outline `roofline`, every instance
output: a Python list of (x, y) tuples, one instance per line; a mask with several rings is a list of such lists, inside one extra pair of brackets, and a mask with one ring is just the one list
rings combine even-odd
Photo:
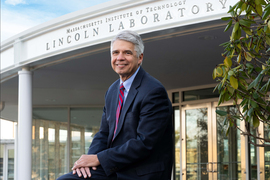
[(66, 26), (70, 24), (88, 19), (91, 19), (101, 15), (118, 11), (127, 7), (143, 4), (154, 1), (155, 0), (111, 0), (111, 1), (103, 3), (93, 6), (80, 10), (61, 16), (43, 23), (35, 26), (22, 32), (15, 35), (1, 42), (1, 51), (14, 45), (14, 43), (18, 38), (22, 41), (24, 41), (35, 37), (53, 30), (56, 29)]

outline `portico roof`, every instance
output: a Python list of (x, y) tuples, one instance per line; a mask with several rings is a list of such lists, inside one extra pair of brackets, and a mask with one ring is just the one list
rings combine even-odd
[(114, 0), (104, 4), (88, 8), (56, 19), (22, 33), (3, 42), (1, 48), (1, 101), (5, 101), (5, 108), (1, 113), (1, 117), (12, 120), (17, 120), (18, 88), (18, 79), (17, 72), (23, 67), (29, 67), (33, 74), (33, 106), (102, 106), (104, 102), (104, 95), (107, 89), (118, 77), (110, 66), (110, 39), (120, 31), (126, 29), (137, 31), (142, 37), (145, 43), (145, 48), (143, 68), (153, 76), (162, 82), (167, 90), (210, 84), (216, 83), (211, 76), (213, 68), (223, 60), (221, 54), (224, 49), (218, 45), (229, 40), (229, 33), (223, 33), (226, 23), (220, 20), (221, 17), (226, 16), (229, 6), (234, 4), (236, 0), (207, 0), (182, 0), (156, 1), (148, 0), (142, 1)]

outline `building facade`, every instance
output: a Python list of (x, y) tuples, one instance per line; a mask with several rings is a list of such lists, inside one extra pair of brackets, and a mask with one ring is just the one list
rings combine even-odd
[[(270, 149), (250, 145), (247, 138), (238, 131), (230, 131), (229, 136), (224, 135), (222, 123), (223, 119), (215, 114), (215, 109), (234, 110), (234, 106), (230, 103), (217, 107), (218, 97), (217, 92), (212, 93), (216, 83), (212, 78), (212, 71), (217, 64), (223, 61), (221, 54), (224, 50), (218, 45), (229, 40), (230, 34), (222, 32), (227, 24), (219, 18), (226, 16), (230, 6), (235, 4), (237, 0), (142, 0), (113, 0), (106, 3), (85, 9), (60, 17), (19, 34), (3, 42), (1, 46), (1, 103), (6, 104), (1, 111), (1, 118), (18, 123), (13, 154), (9, 157), (10, 165), (2, 162), (2, 178), (6, 180), (25, 180), (29, 179), (38, 180), (53, 180), (65, 173), (69, 172), (74, 163), (82, 154), (86, 153), (94, 135), (99, 129), (104, 101), (104, 95), (107, 89), (118, 77), (110, 67), (110, 40), (119, 32), (126, 29), (134, 30), (141, 35), (145, 43), (144, 61), (142, 67), (161, 82), (166, 88), (174, 109), (174, 117), (175, 163), (172, 173), (175, 180), (199, 179), (203, 180), (228, 179), (258, 179), (265, 180), (270, 179)], [(257, 131), (262, 136), (269, 137), (269, 132), (261, 125)], [(0, 157), (7, 163), (8, 149), (5, 155)], [(243, 122), (237, 122), (240, 127), (244, 127)], [(8, 169), (14, 168), (14, 176), (9, 176), (13, 171)]]

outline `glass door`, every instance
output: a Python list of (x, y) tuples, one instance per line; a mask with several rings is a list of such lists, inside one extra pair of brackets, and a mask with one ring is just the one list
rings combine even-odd
[(245, 153), (241, 144), (245, 144), (244, 136), (240, 136), (240, 132), (236, 129), (241, 125), (239, 122), (232, 122), (235, 124), (235, 128), (227, 132), (223, 125), (225, 118), (217, 115), (215, 111), (217, 110), (229, 111), (237, 115), (237, 111), (235, 107), (231, 106), (217, 107), (217, 103), (205, 103), (205, 104), (181, 106), (181, 133), (182, 146), (181, 150), (182, 164), (181, 172), (183, 180), (232, 180), (245, 179), (246, 170), (245, 169)]
[[(266, 147), (264, 147), (264, 151), (261, 152), (263, 152), (262, 154), (263, 158), (260, 158), (265, 160), (263, 162), (262, 160), (262, 165), (264, 165), (264, 168), (262, 172), (261, 170), (261, 174), (264, 175), (261, 177), (266, 179), (264, 180), (270, 180), (270, 147), (268, 146)], [(270, 129), (269, 125), (266, 125), (265, 123), (263, 130), (264, 128), (264, 138), (269, 139), (270, 139)]]
[(8, 152), (8, 180), (14, 180), (14, 161), (15, 163), (14, 158), (14, 147), (13, 145), (9, 147)]
[(14, 145), (12, 144), (9, 144), (5, 145), (4, 151), (3, 168), (4, 174), (3, 172), (4, 178), (4, 180), (14, 180), (14, 166), (15, 168), (14, 164), (15, 160), (14, 162)]
[[(224, 116), (220, 116), (214, 112), (215, 117), (212, 119), (216, 119), (216, 128), (217, 146), (216, 150), (217, 152), (217, 156), (214, 160), (217, 162), (213, 162), (213, 172), (216, 172), (215, 177), (215, 179), (224, 179), (236, 180), (241, 179), (242, 175), (241, 174), (241, 143), (240, 132), (235, 128), (240, 126), (240, 122), (239, 121), (235, 122), (232, 122), (235, 126), (236, 127), (227, 132), (227, 130), (224, 126), (225, 117)], [(226, 106), (222, 107), (214, 107), (214, 110), (220, 110), (224, 111), (229, 112), (235, 115), (238, 115), (237, 109), (233, 106)]]
[(211, 157), (212, 151), (210, 147), (211, 143), (211, 139), (209, 143), (209, 137), (213, 136), (212, 135), (211, 130), (211, 123), (209, 123), (211, 112), (210, 114), (211, 104), (211, 103), (193, 106), (188, 106), (182, 107), (182, 114), (181, 112), (182, 118), (181, 124), (182, 130), (182, 180), (195, 180), (199, 179), (202, 180), (206, 180), (211, 179), (209, 172), (210, 164), (208, 163), (212, 161)]

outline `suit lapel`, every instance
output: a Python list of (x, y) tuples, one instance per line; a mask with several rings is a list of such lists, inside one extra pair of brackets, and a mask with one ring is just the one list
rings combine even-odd
[(118, 126), (115, 137), (115, 139), (121, 130), (124, 123), (126, 114), (130, 106), (134, 100), (138, 92), (137, 88), (140, 86), (142, 78), (145, 72), (141, 67), (137, 74), (133, 81), (133, 82), (129, 91), (128, 95), (126, 99), (126, 101), (121, 112), (121, 114), (119, 120)]
[(111, 123), (110, 121), (109, 132), (109, 137), (108, 141), (111, 142), (112, 138), (113, 138), (114, 130), (116, 122), (116, 114), (118, 102), (119, 94), (118, 90), (119, 88), (119, 81), (117, 81), (113, 89), (111, 103), (111, 108), (112, 106), (110, 114), (112, 121)]

